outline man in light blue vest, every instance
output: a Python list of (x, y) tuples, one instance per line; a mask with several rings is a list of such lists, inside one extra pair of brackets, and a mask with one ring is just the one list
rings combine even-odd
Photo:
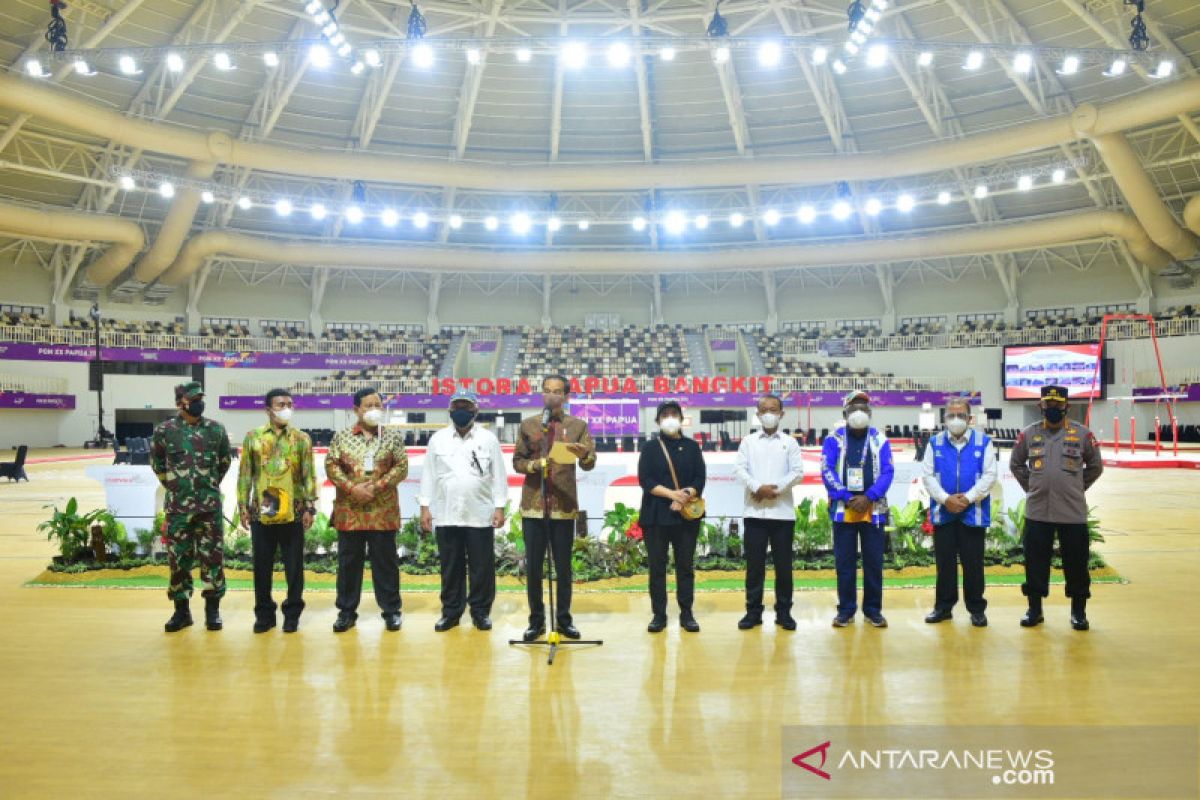
[(958, 601), (958, 561), (962, 563), (965, 604), (973, 626), (987, 626), (984, 571), (984, 550), (985, 534), (991, 522), (990, 491), (997, 477), (997, 463), (991, 439), (980, 431), (971, 429), (971, 411), (967, 398), (957, 397), (946, 402), (944, 418), (945, 430), (933, 437), (925, 451), (923, 461), (923, 481), (930, 497), (930, 515), (934, 530), (934, 544), (937, 572), (934, 610), (924, 618), (927, 623), (938, 623), (952, 619), (952, 610)]
[(837, 613), (832, 623), (834, 627), (844, 627), (852, 622), (858, 609), (856, 577), (860, 543), (863, 563), (863, 612), (868, 622), (878, 628), (887, 627), (887, 620), (882, 614), (884, 535), (883, 529), (888, 517), (887, 492), (893, 482), (894, 468), (890, 445), (883, 433), (870, 426), (871, 415), (870, 400), (867, 391), (855, 390), (845, 397), (843, 414), (847, 424), (835, 430), (824, 442), (822, 457), (822, 476), (829, 499), (829, 511), (833, 522), (834, 551), (838, 591)]

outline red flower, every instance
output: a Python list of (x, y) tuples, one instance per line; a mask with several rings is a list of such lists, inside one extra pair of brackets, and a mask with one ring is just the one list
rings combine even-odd
[(934, 534), (934, 527), (928, 513), (921, 526), (921, 530), (925, 535), (929, 536)]
[(639, 523), (634, 522), (626, 529), (626, 537), (640, 542), (643, 539), (644, 533)]

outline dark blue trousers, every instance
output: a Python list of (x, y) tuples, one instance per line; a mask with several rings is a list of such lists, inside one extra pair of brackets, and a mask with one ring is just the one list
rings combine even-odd
[(869, 617), (879, 616), (882, 611), (884, 533), (880, 527), (866, 522), (856, 523), (834, 522), (833, 540), (838, 592), (838, 616), (853, 616), (858, 610), (856, 579), (858, 561), (861, 550), (864, 591), (862, 606), (864, 614)]

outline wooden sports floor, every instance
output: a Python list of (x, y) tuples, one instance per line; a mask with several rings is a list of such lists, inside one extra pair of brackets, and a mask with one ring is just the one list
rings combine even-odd
[(1108, 470), (1092, 494), (1108, 538), (1102, 550), (1128, 584), (1094, 586), (1090, 633), (1071, 631), (1061, 585), (1054, 587), (1044, 627), (1026, 631), (1017, 625), (1024, 603), (1016, 586), (989, 589), (991, 627), (974, 630), (961, 609), (952, 624), (925, 625), (931, 589), (888, 590), (884, 598), (890, 629), (831, 629), (833, 592), (799, 592), (793, 633), (768, 625), (745, 633), (735, 629), (743, 604), (737, 593), (702, 593), (696, 602), (701, 633), (647, 634), (648, 600), (644, 595), (577, 593), (574, 615), (586, 638), (604, 638), (604, 647), (572, 649), (547, 667), (544, 653), (507, 645), (526, 623), (523, 594), (500, 593), (490, 634), (466, 626), (436, 635), (437, 595), (407, 593), (403, 631), (386, 633), (370, 597), (364, 597), (358, 629), (334, 636), (333, 594), (311, 592), (299, 634), (252, 635), (251, 593), (231, 592), (223, 607), (226, 629), (212, 634), (199, 625), (170, 636), (161, 629), (171, 610), (162, 591), (24, 588), (46, 565), (53, 550), (34, 530), (45, 504), (76, 494), (86, 509), (103, 504), (99, 486), (82, 475), (88, 460), (29, 465), (32, 482), (0, 486), (0, 675), (0, 797), (469, 797), (473, 798), (774, 797), (780, 793), (781, 726), (795, 724), (1200, 724), (1200, 471)]

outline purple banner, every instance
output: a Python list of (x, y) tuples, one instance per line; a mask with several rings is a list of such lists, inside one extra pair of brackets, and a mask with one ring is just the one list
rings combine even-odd
[(737, 344), (735, 340), (719, 339), (710, 340), (710, 350), (717, 351), (737, 350)]
[(72, 410), (76, 405), (76, 399), (74, 395), (29, 393), (20, 391), (0, 391), (0, 408), (10, 409)]
[(619, 436), (637, 436), (640, 432), (640, 403), (637, 399), (625, 400), (593, 399), (573, 400), (570, 404), (571, 414), (585, 420), (593, 434)]
[[(675, 400), (686, 408), (753, 408), (759, 399), (756, 395), (747, 393), (725, 394), (646, 394), (588, 396), (572, 395), (572, 408), (593, 400), (636, 404), (643, 408), (654, 408), (666, 400)], [(881, 407), (892, 406), (919, 407), (927, 401), (937, 408), (959, 393), (923, 391), (915, 392), (882, 391), (871, 393), (872, 404)], [(405, 394), (384, 396), (387, 408), (409, 410), (448, 409), (450, 395)], [(482, 395), (479, 399), (479, 408), (487, 410), (541, 409), (542, 399), (540, 394), (526, 395)], [(293, 398), (296, 409), (348, 409), (352, 407), (351, 395), (300, 395)], [(845, 394), (837, 392), (795, 393), (786, 394), (790, 405), (841, 408)], [(262, 409), (262, 396), (223, 396), (219, 398), (219, 408), (231, 410)], [(981, 398), (975, 393), (970, 396), (970, 403), (980, 405)]]
[(497, 348), (497, 342), (494, 340), (488, 340), (484, 341), (472, 341), (470, 344), (470, 352), (475, 353), (488, 353), (495, 352)]
[[(1133, 389), (1133, 394), (1137, 403), (1148, 403), (1155, 402), (1156, 398), (1165, 400), (1170, 399), (1176, 402), (1200, 402), (1200, 384), (1189, 384), (1169, 387), (1165, 391), (1157, 387), (1142, 387)], [(1164, 394), (1171, 397), (1163, 399)]]
[[(100, 352), (105, 361), (182, 364), (202, 364), (219, 368), (314, 369), (360, 368), (370, 366), (387, 366), (420, 359), (414, 356), (402, 355), (313, 354), (267, 353), (248, 351), (204, 351), (103, 347)], [(87, 362), (95, 358), (95, 347), (68, 345), (15, 343), (0, 343), (0, 359), (10, 360)]]

